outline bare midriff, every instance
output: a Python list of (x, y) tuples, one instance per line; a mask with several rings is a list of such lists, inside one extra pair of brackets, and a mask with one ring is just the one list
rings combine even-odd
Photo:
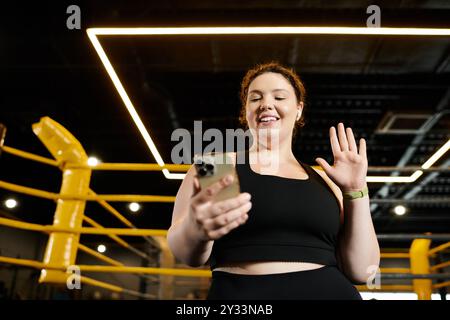
[(265, 261), (261, 262), (260, 261), (256, 262), (243, 262), (222, 264), (212, 270), (215, 271), (222, 271), (231, 273), (257, 275), (282, 273), (300, 271), (305, 271), (317, 269), (325, 266), (324, 265), (313, 263), (306, 262), (288, 261)]

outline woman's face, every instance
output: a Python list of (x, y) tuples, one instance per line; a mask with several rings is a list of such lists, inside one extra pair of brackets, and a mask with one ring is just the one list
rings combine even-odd
[(303, 108), (303, 102), (297, 103), (297, 99), (293, 88), (289, 81), (281, 74), (272, 72), (268, 72), (258, 76), (251, 82), (248, 90), (246, 108), (246, 117), (249, 128), (257, 132), (261, 129), (278, 129), (279, 139), (281, 140), (292, 135), (293, 128), (298, 116), (300, 116)]

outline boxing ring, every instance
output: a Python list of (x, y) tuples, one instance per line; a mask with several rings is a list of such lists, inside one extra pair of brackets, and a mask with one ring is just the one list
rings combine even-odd
[[(95, 166), (87, 165), (88, 157), (81, 144), (67, 129), (49, 117), (44, 117), (32, 126), (34, 132), (55, 159), (47, 158), (11, 147), (3, 145), (5, 129), (1, 138), (1, 152), (54, 167), (62, 171), (62, 182), (59, 194), (20, 185), (5, 181), (0, 181), (0, 188), (14, 192), (53, 201), (57, 204), (52, 225), (42, 225), (0, 217), (0, 226), (43, 233), (49, 236), (42, 261), (0, 256), (0, 263), (40, 269), (39, 283), (65, 285), (75, 280), (85, 284), (145, 299), (173, 299), (172, 287), (179, 285), (183, 285), (183, 281), (174, 281), (174, 276), (211, 278), (211, 271), (206, 269), (174, 268), (175, 260), (168, 247), (166, 238), (167, 230), (151, 229), (141, 229), (136, 226), (110, 204), (110, 202), (159, 202), (174, 203), (175, 196), (143, 195), (99, 194), (89, 187), (93, 170), (124, 171), (159, 171), (166, 169), (171, 171), (186, 172), (191, 165), (168, 165), (129, 163), (101, 163)], [(411, 285), (397, 284), (382, 284), (378, 287), (366, 286), (356, 286), (361, 291), (376, 291), (415, 292), (420, 300), (431, 299), (432, 292), (445, 290), (450, 284), (450, 274), (443, 271), (445, 267), (450, 267), (450, 261), (437, 261), (437, 255), (450, 247), (450, 234), (433, 235), (429, 234), (405, 235), (378, 235), (379, 239), (412, 241), (408, 252), (382, 252), (381, 259), (405, 259), (409, 261), (410, 268), (381, 268), (377, 274), (383, 279), (395, 279), (411, 280)], [(129, 236), (142, 237), (148, 244), (157, 248), (160, 256), (161, 267), (149, 267), (129, 266), (96, 251), (79, 242), (81, 234), (100, 235), (107, 236), (121, 247), (144, 259), (151, 260), (150, 256), (124, 240), (119, 236)], [(83, 272), (106, 273), (129, 273), (141, 276), (158, 275), (160, 279), (159, 285), (168, 289), (158, 297), (81, 275)], [(85, 214), (86, 201), (95, 201), (121, 223), (124, 228), (112, 228), (106, 227)], [(77, 255), (79, 251), (96, 258), (108, 265), (77, 265)], [(447, 242), (431, 248), (433, 240)], [(72, 273), (73, 266), (80, 270), (80, 274)]]

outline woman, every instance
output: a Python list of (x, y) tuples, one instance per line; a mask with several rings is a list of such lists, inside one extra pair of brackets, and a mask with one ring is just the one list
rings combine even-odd
[[(298, 127), (303, 126), (303, 114), (305, 95), (304, 87), (296, 72), (274, 62), (259, 65), (248, 71), (241, 84), (242, 120), (252, 132), (253, 142), (249, 150), (243, 152), (245, 163), (236, 163), (237, 153), (232, 153), (242, 193), (234, 198), (215, 202), (214, 196), (229, 185), (234, 177), (230, 176), (201, 191), (193, 166), (187, 173), (176, 196), (171, 227), (168, 232), (168, 243), (175, 256), (186, 264), (194, 267), (204, 265), (209, 261), (212, 272), (212, 280), (207, 299), (362, 299), (352, 283), (366, 283), (378, 268), (380, 256), (379, 247), (371, 218), (366, 179), (367, 167), (366, 146), (364, 138), (359, 140), (359, 152), (352, 131), (339, 122), (337, 130), (332, 126), (329, 133), (334, 160), (332, 167), (322, 158), (315, 159), (323, 170), (316, 169), (296, 159), (292, 151), (292, 140)], [(267, 160), (271, 165), (266, 167)]]

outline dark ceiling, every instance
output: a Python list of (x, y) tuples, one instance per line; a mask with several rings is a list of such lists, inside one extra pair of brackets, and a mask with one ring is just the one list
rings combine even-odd
[[(165, 161), (170, 163), (171, 133), (176, 128), (193, 129), (193, 120), (203, 120), (203, 128), (236, 128), (239, 109), (238, 89), (245, 70), (257, 63), (275, 59), (296, 69), (305, 83), (308, 95), (305, 113), (306, 126), (299, 132), (293, 152), (303, 161), (315, 166), (314, 158), (319, 156), (333, 162), (327, 128), (340, 122), (353, 129), (357, 138), (363, 137), (367, 141), (369, 166), (417, 166), (424, 162), (450, 138), (449, 98), (450, 94), (450, 37), (334, 36), (316, 35), (248, 36), (102, 37), (101, 41), (130, 97)], [(103, 162), (155, 162), (111, 82), (85, 32), (87, 27), (136, 26), (273, 26), (304, 25), (365, 26), (367, 6), (373, 1), (268, 1), (124, 1), (120, 3), (108, 1), (41, 3), (30, 5), (2, 5), (0, 65), (3, 86), (0, 98), (0, 121), (8, 127), (5, 145), (50, 157), (49, 153), (32, 132), (31, 125), (44, 116), (49, 116), (63, 125), (77, 137), (88, 154), (98, 156)], [(412, 184), (369, 183), (373, 218), (378, 233), (418, 232), (448, 232), (450, 224), (449, 206), (450, 176), (448, 171), (427, 172)], [(382, 14), (382, 26), (449, 27), (450, 1), (378, 1)], [(91, 187), (98, 193), (175, 195), (181, 180), (168, 180), (160, 173), (94, 172)], [(55, 192), (59, 191), (61, 176), (58, 170), (4, 154), (0, 158), (0, 179)], [(129, 214), (125, 203), (114, 203), (115, 207), (141, 228), (169, 228), (173, 204), (147, 203), (139, 214)], [(15, 210), (1, 209), (3, 213), (25, 221), (51, 224), (55, 203), (14, 194), (20, 205)], [(374, 199), (424, 199), (434, 200), (406, 204), (410, 210), (406, 216), (397, 217), (391, 211), (393, 203), (377, 204)], [(81, 9), (82, 30), (67, 30), (66, 7), (77, 3)], [(108, 226), (122, 226), (97, 205), (89, 203), (86, 214)], [(381, 125), (402, 114), (424, 115), (420, 120), (398, 119), (390, 129), (409, 129), (408, 133), (379, 132)], [(448, 152), (436, 165), (448, 165)], [(391, 172), (369, 172), (368, 175), (397, 175)], [(0, 189), (1, 201), (13, 193)]]

